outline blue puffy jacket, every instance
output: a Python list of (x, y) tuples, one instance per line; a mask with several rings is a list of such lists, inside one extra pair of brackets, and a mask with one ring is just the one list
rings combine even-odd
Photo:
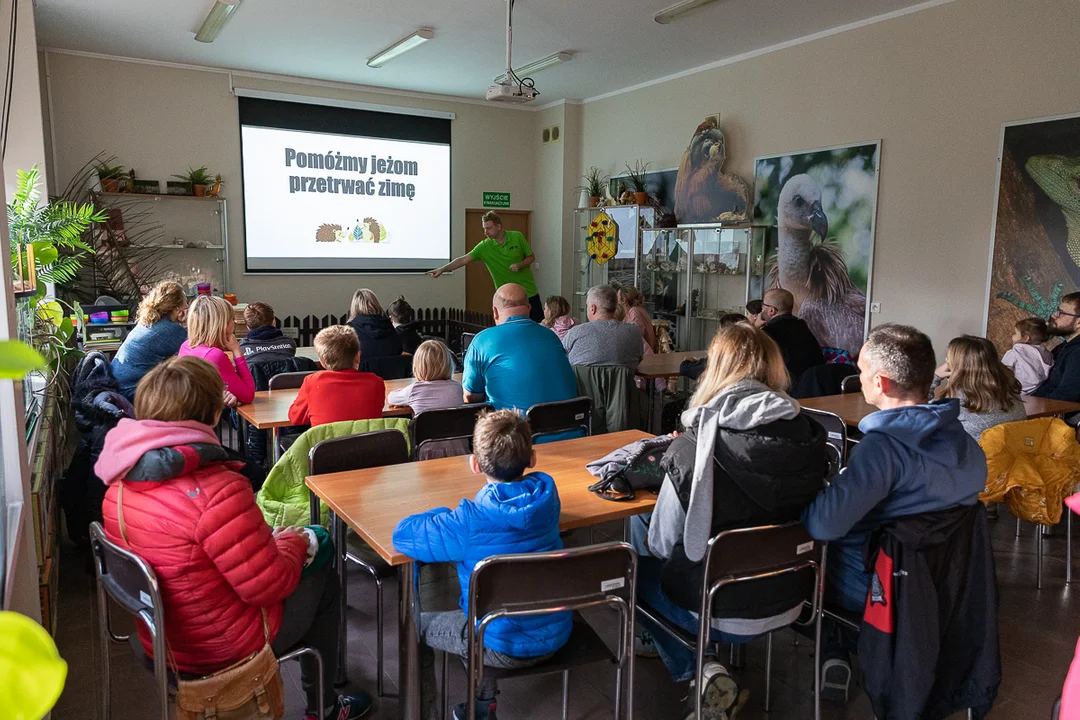
[[(496, 554), (550, 551), (563, 548), (559, 533), (560, 502), (554, 482), (546, 473), (534, 472), (517, 481), (486, 484), (472, 501), (462, 500), (456, 510), (438, 508), (406, 518), (399, 523), (393, 534), (393, 544), (397, 550), (420, 562), (456, 562), (461, 590), (460, 606), (467, 614), (469, 586), (472, 570), (481, 560)], [(484, 644), (488, 649), (519, 658), (538, 657), (558, 650), (569, 638), (572, 625), (571, 613), (500, 619), (492, 622), (485, 631)]]

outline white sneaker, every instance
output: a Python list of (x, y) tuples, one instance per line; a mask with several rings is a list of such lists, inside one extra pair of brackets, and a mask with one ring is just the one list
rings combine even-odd
[[(703, 687), (702, 714), (703, 720), (729, 720), (746, 703), (749, 693), (745, 691), (740, 692), (737, 684), (728, 671), (721, 663), (714, 661), (707, 661), (703, 667)], [(687, 720), (693, 720), (694, 714), (695, 683), (691, 679), (688, 701), (688, 711)]]

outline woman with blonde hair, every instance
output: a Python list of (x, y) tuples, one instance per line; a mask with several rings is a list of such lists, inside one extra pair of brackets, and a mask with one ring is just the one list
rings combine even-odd
[(634, 286), (624, 286), (618, 289), (618, 299), (620, 308), (624, 314), (624, 322), (632, 323), (638, 326), (642, 332), (642, 336), (652, 353), (658, 352), (657, 339), (651, 316), (644, 307), (644, 297)]
[(957, 398), (960, 403), (960, 422), (971, 437), (977, 441), (985, 430), (1002, 423), (1026, 419), (1026, 411), (1020, 395), (1021, 387), (1013, 372), (999, 361), (996, 347), (987, 339), (964, 334), (954, 339), (948, 345), (945, 362), (935, 370), (935, 378), (931, 388), (931, 399)]
[(211, 296), (199, 296), (190, 306), (188, 314), (188, 341), (183, 344), (179, 352), (180, 356), (194, 356), (204, 359), (216, 367), (225, 385), (225, 390), (241, 404), (251, 403), (254, 398), (255, 384), (235, 334), (235, 323), (233, 306), (221, 297)]
[[(827, 464), (825, 431), (800, 411), (800, 405), (785, 393), (790, 381), (778, 346), (765, 333), (742, 322), (720, 329), (709, 348), (707, 366), (682, 418), (686, 431), (673, 440), (660, 464), (665, 476), (652, 518), (632, 520), (631, 538), (640, 556), (638, 583), (639, 597), (676, 624), (696, 634), (705, 553), (710, 539), (724, 530), (796, 521), (824, 484)], [(794, 623), (811, 588), (804, 577), (790, 575), (734, 587), (723, 594), (714, 607), (713, 638), (717, 641), (741, 643)], [(694, 655), (664, 632), (638, 639), (646, 652), (652, 644), (677, 682), (694, 677)], [(738, 701), (738, 687), (722, 664), (711, 662), (706, 667), (703, 691), (707, 707), (722, 716)]]
[(354, 293), (350, 306), (348, 325), (355, 330), (360, 341), (361, 357), (366, 360), (401, 355), (403, 351), (401, 340), (391, 321), (387, 316), (374, 292), (366, 288), (360, 288)]
[(176, 282), (164, 281), (152, 288), (142, 300), (137, 310), (136, 325), (127, 336), (111, 363), (111, 369), (123, 395), (133, 401), (137, 384), (147, 373), (167, 358), (176, 355), (188, 334), (183, 325), (188, 307), (187, 297), (182, 287)]

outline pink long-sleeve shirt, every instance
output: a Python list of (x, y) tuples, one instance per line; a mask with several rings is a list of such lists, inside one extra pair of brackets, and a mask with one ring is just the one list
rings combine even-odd
[(225, 389), (234, 395), (241, 404), (251, 403), (254, 399), (255, 389), (255, 384), (245, 359), (241, 356), (236, 358), (235, 362), (221, 349), (204, 345), (191, 346), (186, 341), (178, 352), (178, 356), (193, 356), (206, 360), (216, 367), (225, 384)]

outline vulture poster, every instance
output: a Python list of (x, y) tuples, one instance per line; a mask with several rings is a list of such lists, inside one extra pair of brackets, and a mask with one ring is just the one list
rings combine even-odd
[(795, 314), (806, 321), (822, 346), (846, 350), (854, 359), (864, 342), (868, 318), (868, 297), (872, 262), (881, 143), (876, 142), (755, 159), (754, 225), (765, 225), (765, 256), (769, 258), (764, 290), (782, 286), (795, 296)]
[(1022, 318), (1036, 316), (1047, 319), (1058, 306), (1060, 297), (1080, 288), (1080, 120), (1079, 116), (1035, 120), (1003, 127), (989, 285), (986, 335), (1002, 353), (1009, 349), (1015, 323)]

